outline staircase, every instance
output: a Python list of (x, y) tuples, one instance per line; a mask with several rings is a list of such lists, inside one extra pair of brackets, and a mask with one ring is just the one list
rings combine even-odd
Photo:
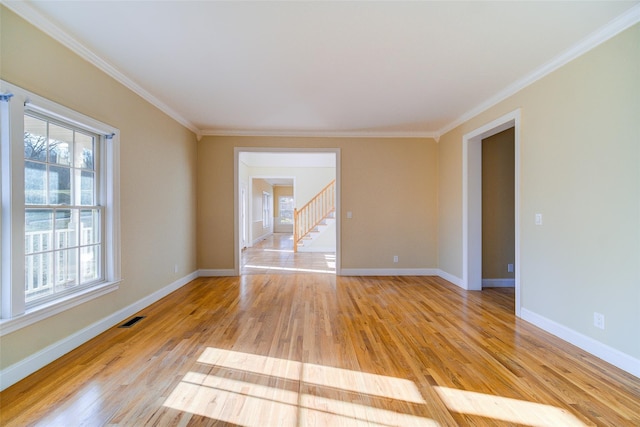
[(303, 246), (312, 240), (314, 236), (320, 233), (323, 227), (326, 227), (330, 222), (335, 220), (335, 191), (336, 183), (334, 179), (322, 190), (300, 209), (294, 209), (294, 252), (297, 252), (299, 246)]

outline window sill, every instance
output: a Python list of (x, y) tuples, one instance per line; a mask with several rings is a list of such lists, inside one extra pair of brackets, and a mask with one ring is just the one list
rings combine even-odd
[(10, 319), (0, 319), (0, 336), (6, 335), (45, 319), (102, 296), (115, 291), (119, 288), (120, 281), (104, 283), (58, 300), (29, 309), (23, 314)]

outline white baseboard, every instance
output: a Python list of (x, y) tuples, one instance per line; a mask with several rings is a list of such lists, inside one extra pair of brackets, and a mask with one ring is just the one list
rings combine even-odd
[(546, 331), (568, 342), (617, 367), (635, 376), (640, 378), (640, 360), (609, 346), (538, 314), (522, 307), (521, 312), (521, 318)]
[(515, 278), (496, 278), (494, 279), (482, 279), (482, 288), (509, 287), (515, 287)]
[(269, 232), (253, 240), (251, 246), (254, 246), (260, 242), (273, 235), (273, 232)]
[(443, 279), (448, 281), (457, 286), (463, 288), (462, 282), (463, 282), (461, 278), (458, 278), (458, 277), (444, 271), (438, 269), (435, 274)]
[(234, 269), (201, 269), (197, 271), (199, 277), (219, 277), (238, 276)]
[(150, 305), (197, 278), (198, 272), (194, 272), (178, 280), (126, 307), (61, 340), (0, 371), (0, 391), (1, 391), (23, 379), (67, 353)]
[(340, 270), (340, 275), (345, 276), (432, 276), (437, 275), (437, 269), (343, 269)]

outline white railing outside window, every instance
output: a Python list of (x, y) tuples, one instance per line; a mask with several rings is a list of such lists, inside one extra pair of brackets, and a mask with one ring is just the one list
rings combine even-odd
[[(96, 258), (96, 245), (74, 247), (76, 230), (63, 229), (54, 231), (50, 230), (25, 232), (25, 251), (30, 255), (25, 258), (25, 299), (27, 303), (37, 299), (93, 280), (98, 276)], [(91, 242), (94, 235), (94, 229), (80, 224), (80, 242)], [(54, 241), (58, 247), (70, 248), (65, 251), (53, 251)], [(77, 251), (78, 251), (83, 263), (77, 263)], [(74, 271), (79, 267), (80, 271)], [(74, 279), (78, 274), (79, 278)], [(75, 251), (76, 256), (72, 256)]]

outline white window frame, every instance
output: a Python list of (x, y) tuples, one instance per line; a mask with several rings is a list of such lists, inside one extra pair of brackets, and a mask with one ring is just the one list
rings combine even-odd
[[(2, 212), (0, 226), (1, 276), (0, 297), (0, 336), (7, 334), (116, 290), (121, 282), (119, 177), (119, 130), (115, 128), (4, 81), (0, 81), (0, 161), (2, 168), (0, 187), (2, 195)], [(100, 202), (104, 210), (104, 252), (103, 265), (104, 279), (93, 286), (82, 288), (75, 292), (44, 303), (28, 307), (25, 303), (25, 279), (24, 216), (25, 212), (24, 187), (24, 114), (27, 109), (48, 117), (70, 123), (77, 127), (101, 135), (100, 149), (99, 186)]]
[[(279, 225), (293, 225), (293, 218), (295, 207), (294, 197), (291, 195), (282, 195), (278, 197), (278, 209), (279, 213), (278, 220)], [(291, 223), (287, 223), (283, 222), (282, 213), (283, 209), (282, 208), (283, 199), (290, 199), (292, 203), (292, 211), (291, 209), (292, 217), (292, 221)]]
[(262, 208), (262, 212), (263, 228), (266, 229), (271, 227), (272, 221), (272, 197), (270, 193), (263, 191), (263, 196), (262, 201), (263, 205)]

